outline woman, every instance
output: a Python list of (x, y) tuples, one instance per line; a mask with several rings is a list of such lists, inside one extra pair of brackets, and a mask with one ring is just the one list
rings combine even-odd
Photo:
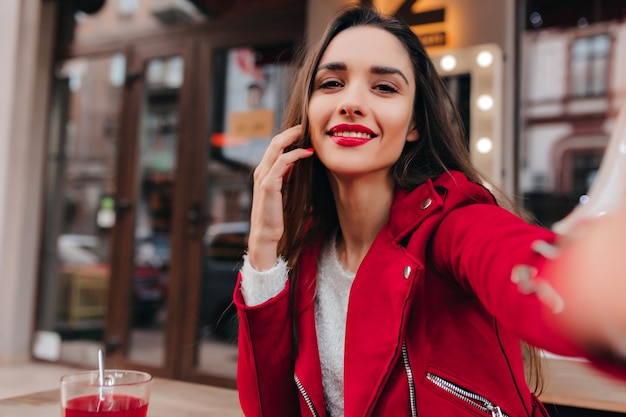
[(541, 274), (555, 238), (551, 232), (529, 224), (498, 205), (471, 164), (458, 115), (421, 43), (406, 25), (358, 5), (347, 10), (331, 23), (320, 44), (307, 56), (293, 93), (286, 123), (290, 127), (273, 139), (255, 173), (249, 245), (234, 297), (240, 318), (238, 386), (242, 408), (246, 416), (536, 416), (548, 414), (526, 385), (520, 339), (559, 354), (578, 355), (583, 353), (557, 329), (553, 317), (565, 307), (562, 297)]

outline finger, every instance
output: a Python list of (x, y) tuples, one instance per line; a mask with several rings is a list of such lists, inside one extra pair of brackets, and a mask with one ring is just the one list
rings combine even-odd
[(265, 175), (265, 176), (259, 178), (258, 184), (269, 190), (278, 191), (282, 188), (283, 179), (287, 174), (293, 165), (295, 163), (299, 160), (311, 157), (315, 153), (312, 148), (304, 149), (306, 148), (298, 148), (291, 151), (283, 153), (276, 159), (276, 161)]
[(257, 168), (259, 176), (263, 177), (269, 171), (276, 161), (276, 160), (284, 151), (286, 147), (292, 144), (300, 137), (302, 130), (300, 125), (296, 125), (282, 132), (274, 137), (269, 144), (261, 161)]
[[(281, 163), (285, 165), (283, 169), (277, 168), (278, 174), (283, 178), (288, 175), (291, 170), (296, 162), (302, 159), (306, 159), (311, 157), (314, 153), (314, 148), (299, 148), (285, 153), (280, 156)], [(278, 163), (277, 166), (281, 166)]]
[(292, 144), (301, 136), (302, 130), (301, 124), (291, 127), (280, 133), (273, 138), (268, 146), (262, 159), (255, 170), (255, 177), (262, 178), (267, 174), (278, 158), (288, 146)]

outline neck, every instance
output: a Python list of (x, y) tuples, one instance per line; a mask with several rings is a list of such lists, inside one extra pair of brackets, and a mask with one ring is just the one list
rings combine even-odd
[(336, 205), (340, 229), (338, 237), (337, 248), (339, 259), (345, 268), (354, 273), (358, 268), (382, 226), (388, 221), (390, 208), (393, 200), (393, 186), (388, 178), (386, 179), (379, 181), (363, 180), (349, 181), (331, 181)]

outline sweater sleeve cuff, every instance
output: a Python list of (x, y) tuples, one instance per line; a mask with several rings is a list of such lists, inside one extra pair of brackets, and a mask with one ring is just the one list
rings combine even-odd
[(275, 265), (270, 269), (263, 271), (259, 271), (252, 266), (246, 253), (243, 257), (243, 265), (241, 269), (241, 292), (246, 305), (252, 307), (262, 304), (279, 294), (285, 287), (288, 276), (288, 272), (287, 261), (279, 256)]

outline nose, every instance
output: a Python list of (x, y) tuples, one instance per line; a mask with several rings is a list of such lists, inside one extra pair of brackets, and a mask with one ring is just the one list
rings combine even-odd
[(360, 107), (354, 104), (342, 104), (340, 107), (340, 113), (341, 115), (354, 116), (363, 116), (363, 112)]
[(344, 116), (365, 116), (365, 98), (362, 89), (363, 88), (358, 82), (353, 82), (344, 89), (342, 99), (338, 108), (339, 113)]

